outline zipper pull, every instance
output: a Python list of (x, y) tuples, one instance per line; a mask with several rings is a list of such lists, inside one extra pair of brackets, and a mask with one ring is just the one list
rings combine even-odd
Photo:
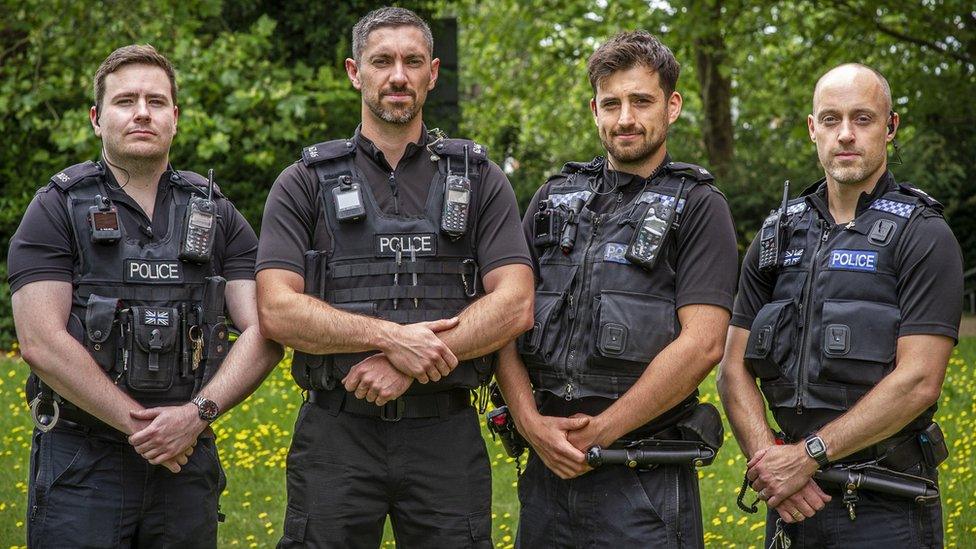
[(394, 213), (399, 216), (398, 193), (398, 189), (396, 181), (394, 172), (391, 171), (388, 181), (390, 187), (394, 201)]
[(566, 393), (565, 397), (564, 397), (566, 401), (570, 401), (573, 399), (572, 395), (574, 388), (572, 381), (569, 381), (566, 386), (565, 391)]
[(573, 295), (569, 294), (567, 299), (568, 311), (567, 310), (568, 318), (571, 320), (575, 318), (576, 314), (573, 301)]
[(799, 302), (797, 305), (798, 326), (803, 329), (805, 322), (805, 316), (803, 312), (803, 303)]
[(849, 230), (855, 228), (855, 220), (852, 220), (845, 225), (845, 230)]

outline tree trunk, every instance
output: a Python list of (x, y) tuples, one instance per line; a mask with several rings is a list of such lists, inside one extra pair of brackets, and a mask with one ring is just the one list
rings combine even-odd
[(703, 107), (703, 123), (702, 132), (709, 162), (709, 168), (719, 177), (727, 174), (732, 164), (734, 155), (733, 129), (731, 113), (731, 87), (729, 78), (722, 74), (722, 69), (727, 60), (727, 48), (720, 29), (722, 24), (721, 0), (708, 7), (707, 27), (708, 31), (698, 36), (694, 42), (696, 69), (700, 89), (699, 93)]

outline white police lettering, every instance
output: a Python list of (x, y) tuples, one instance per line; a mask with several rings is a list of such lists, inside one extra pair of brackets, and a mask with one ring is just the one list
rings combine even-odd
[(143, 260), (131, 259), (126, 261), (125, 280), (139, 282), (181, 282), (183, 278), (181, 264), (177, 261), (159, 260)]
[(68, 182), (70, 178), (65, 173), (61, 172), (55, 175), (56, 178), (63, 182)]
[(309, 158), (316, 158), (319, 156), (318, 151), (316, 146), (310, 146), (306, 148), (306, 150)]
[(840, 249), (831, 251), (829, 269), (873, 272), (877, 272), (877, 252), (864, 250), (847, 250)]
[(412, 249), (415, 256), (432, 256), (436, 255), (436, 235), (433, 233), (418, 233), (414, 234), (381, 234), (376, 236), (375, 241), (376, 246), (375, 252), (378, 257), (390, 257), (395, 255), (398, 250), (405, 254), (409, 254)]

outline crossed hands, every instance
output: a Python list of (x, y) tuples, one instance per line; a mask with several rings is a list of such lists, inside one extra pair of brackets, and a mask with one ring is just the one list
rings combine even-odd
[(459, 321), (457, 317), (399, 326), (390, 343), (382, 348), (382, 352), (371, 356), (353, 366), (342, 381), (344, 388), (358, 399), (363, 399), (380, 406), (401, 396), (409, 387), (414, 380), (424, 384), (439, 380), (450, 373), (459, 364), (456, 356), (436, 334), (456, 327)]
[(162, 465), (174, 473), (178, 473), (187, 462), (194, 449), (200, 434), (208, 427), (208, 423), (200, 419), (197, 406), (189, 402), (179, 406), (167, 406), (129, 411), (136, 424), (136, 431), (127, 438), (129, 442), (141, 456), (154, 465)]
[(758, 451), (748, 462), (746, 475), (752, 486), (759, 494), (760, 499), (765, 500), (768, 507), (775, 509), (785, 523), (799, 522), (812, 516), (832, 499), (816, 483), (812, 477), (817, 468), (816, 462), (808, 456), (802, 445), (792, 445), (774, 445)]
[(592, 469), (586, 462), (585, 452), (594, 446), (606, 446), (613, 442), (613, 438), (608, 439), (600, 416), (590, 416), (583, 414), (576, 414), (567, 418), (541, 415), (532, 410), (531, 415), (522, 420), (515, 418), (520, 431), (546, 466), (562, 479), (572, 479)]

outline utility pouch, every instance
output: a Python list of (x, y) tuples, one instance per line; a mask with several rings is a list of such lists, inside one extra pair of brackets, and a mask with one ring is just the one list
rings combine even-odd
[(682, 434), (683, 440), (695, 441), (700, 442), (713, 450), (717, 453), (724, 441), (724, 429), (719, 412), (715, 406), (709, 403), (699, 403), (688, 417), (678, 422), (676, 426)]
[(933, 422), (928, 427), (918, 434), (918, 440), (925, 463), (930, 468), (934, 468), (946, 460), (949, 454), (943, 433), (940, 427), (937, 423)]
[(229, 337), (229, 330), (225, 321), (214, 325), (206, 325), (203, 327), (204, 331), (204, 339), (206, 342), (206, 361), (202, 384), (203, 387), (211, 380), (216, 373), (217, 369), (216, 365), (220, 365), (227, 355), (231, 344)]
[(132, 356), (127, 377), (128, 386), (133, 390), (149, 392), (159, 392), (169, 390), (173, 383), (177, 369), (179, 356), (177, 351), (178, 329), (178, 309), (170, 307), (157, 307), (135, 306), (131, 308), (134, 346), (131, 351)]
[(111, 371), (115, 368), (118, 348), (118, 333), (115, 329), (119, 300), (115, 298), (109, 298), (91, 294), (88, 300), (85, 313), (85, 335), (84, 342), (87, 349), (97, 363), (106, 371)]

